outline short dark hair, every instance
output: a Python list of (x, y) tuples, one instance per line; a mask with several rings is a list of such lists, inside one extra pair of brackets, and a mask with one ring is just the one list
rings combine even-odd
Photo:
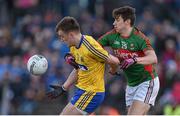
[(124, 21), (127, 21), (125, 20), (130, 19), (131, 22), (130, 25), (133, 26), (136, 18), (135, 13), (135, 8), (128, 6), (124, 6), (119, 8), (114, 9), (112, 13), (114, 19), (115, 17), (115, 19), (118, 18), (120, 15), (122, 17)]
[(60, 20), (56, 26), (55, 31), (58, 32), (60, 30), (64, 31), (66, 33), (72, 31), (79, 31), (80, 33), (80, 28), (79, 24), (75, 18), (68, 16), (65, 17), (61, 20)]

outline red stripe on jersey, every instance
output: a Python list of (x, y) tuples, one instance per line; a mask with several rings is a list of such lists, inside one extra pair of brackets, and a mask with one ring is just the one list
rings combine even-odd
[(142, 51), (131, 51), (124, 49), (113, 49), (116, 56), (117, 57), (120, 59), (126, 59), (136, 57), (141, 57), (145, 56), (144, 52)]
[(130, 37), (130, 35), (126, 36), (119, 35), (124, 39), (126, 39)]
[(153, 65), (145, 65), (144, 68), (147, 72), (148, 71), (152, 78), (153, 80), (155, 78), (153, 72)]

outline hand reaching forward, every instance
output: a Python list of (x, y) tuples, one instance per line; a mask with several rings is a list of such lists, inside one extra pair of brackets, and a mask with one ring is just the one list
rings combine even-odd
[(137, 61), (138, 60), (134, 57), (135, 58), (131, 58), (123, 60), (120, 64), (120, 69), (126, 69), (130, 66), (136, 63)]
[(60, 96), (66, 93), (66, 91), (62, 86), (56, 85), (50, 85), (51, 88), (53, 88), (53, 90), (49, 92), (48, 92), (45, 94), (49, 97), (47, 98), (54, 99), (55, 99)]

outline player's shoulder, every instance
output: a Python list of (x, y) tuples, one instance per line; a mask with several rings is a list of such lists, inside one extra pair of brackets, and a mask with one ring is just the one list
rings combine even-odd
[(97, 42), (93, 37), (88, 35), (84, 35), (85, 39), (82, 41), (90, 44), (93, 44)]
[(86, 46), (100, 47), (103, 47), (98, 43), (99, 42), (92, 37), (93, 36), (85, 35), (85, 40), (84, 38), (83, 42), (85, 45)]
[(136, 27), (134, 27), (133, 36), (140, 40), (149, 40), (149, 38), (141, 31)]
[(93, 41), (94, 39), (92, 36), (88, 35), (84, 35), (85, 39), (89, 41)]

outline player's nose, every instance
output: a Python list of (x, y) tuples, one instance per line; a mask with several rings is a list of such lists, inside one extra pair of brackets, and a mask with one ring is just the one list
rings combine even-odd
[(116, 21), (114, 21), (113, 23), (114, 27), (116, 25)]

